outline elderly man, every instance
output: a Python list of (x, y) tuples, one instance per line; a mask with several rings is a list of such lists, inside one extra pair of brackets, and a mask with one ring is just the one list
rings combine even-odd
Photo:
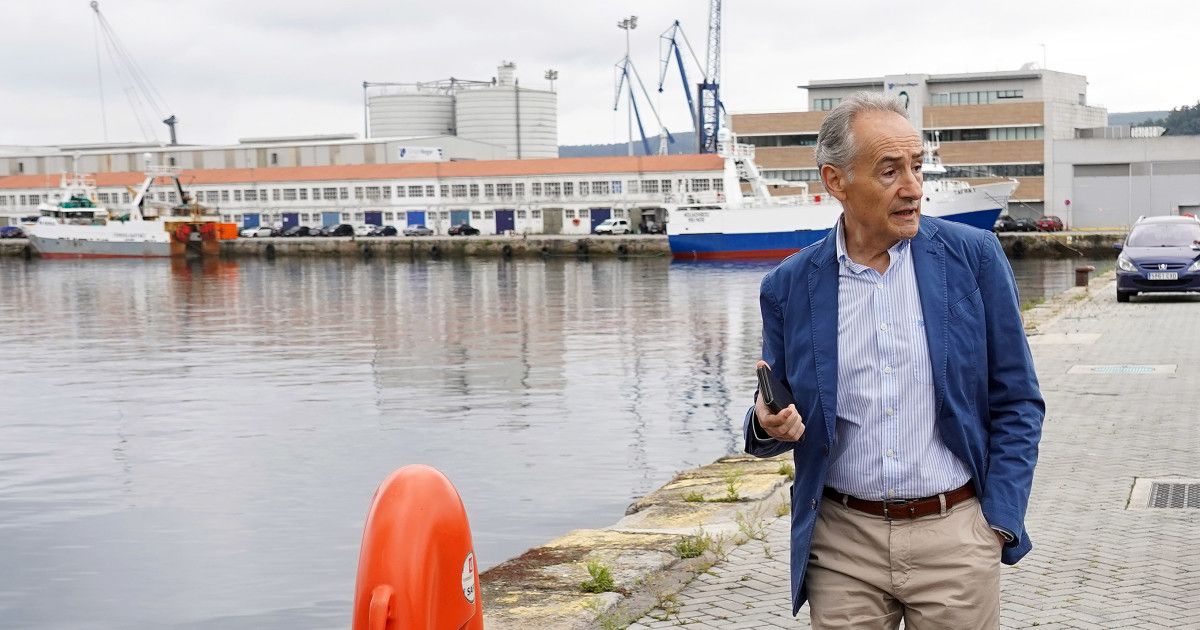
[(1032, 548), (1023, 524), (1045, 410), (1023, 329), (1012, 272), (995, 236), (975, 228), (921, 215), (923, 144), (898, 100), (864, 91), (840, 103), (822, 123), (816, 153), (824, 186), (843, 205), (843, 215), (825, 239), (786, 259), (762, 280), (763, 358), (797, 402), (773, 415), (759, 399), (746, 415), (746, 452), (766, 458), (793, 449), (796, 470), (791, 517), (791, 589), (794, 615), (807, 598), (814, 628), (897, 628), (902, 618), (907, 628), (998, 628), (1000, 563), (1014, 564)]

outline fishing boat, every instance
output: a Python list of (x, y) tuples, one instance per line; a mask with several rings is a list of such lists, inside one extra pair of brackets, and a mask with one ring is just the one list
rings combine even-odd
[[(840, 203), (828, 196), (809, 194), (807, 184), (800, 182), (778, 182), (764, 179), (754, 161), (755, 146), (736, 143), (736, 136), (723, 129), (717, 152), (725, 160), (723, 192), (695, 193), (668, 209), (667, 232), (672, 256), (677, 259), (780, 259), (822, 239), (835, 224), (842, 211)], [(960, 222), (989, 230), (1018, 184), (1015, 179), (979, 185), (941, 177), (947, 172), (938, 157), (936, 142), (926, 143), (922, 171), (924, 176), (922, 214)], [(798, 195), (772, 196), (769, 186), (777, 184), (799, 187)], [(748, 183), (749, 192), (743, 193), (743, 183)]]
[[(170, 167), (147, 167), (145, 178), (134, 194), (125, 214), (114, 217), (110, 210), (96, 204), (95, 184), (77, 172), (62, 177), (59, 193), (39, 206), (39, 218), (26, 231), (32, 247), (42, 258), (151, 258), (188, 255), (217, 255), (218, 240), (229, 231), (220, 228), (220, 217), (193, 201), (180, 182), (178, 169)], [(160, 183), (172, 184), (178, 194), (179, 203), (168, 203), (152, 199), (151, 188)]]

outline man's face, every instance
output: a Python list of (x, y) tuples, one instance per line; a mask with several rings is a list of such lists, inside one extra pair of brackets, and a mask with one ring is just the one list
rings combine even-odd
[(853, 178), (843, 178), (841, 189), (829, 191), (842, 202), (848, 224), (852, 223), (869, 241), (892, 244), (915, 236), (919, 227), (920, 207), (923, 194), (921, 169), (923, 150), (921, 139), (906, 119), (895, 112), (871, 112), (860, 113), (851, 123), (857, 154), (851, 166)]

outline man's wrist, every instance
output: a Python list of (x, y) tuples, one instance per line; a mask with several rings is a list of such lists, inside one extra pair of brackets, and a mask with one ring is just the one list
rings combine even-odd
[(1003, 539), (1006, 544), (1015, 541), (1015, 535), (1003, 528), (995, 526), (990, 527)]

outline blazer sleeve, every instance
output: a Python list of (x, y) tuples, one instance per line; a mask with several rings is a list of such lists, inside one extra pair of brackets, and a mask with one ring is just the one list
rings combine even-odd
[[(774, 291), (774, 279), (777, 271), (772, 271), (763, 278), (760, 287), (760, 308), (762, 316), (762, 326), (763, 346), (762, 357), (769, 365), (772, 371), (784, 385), (790, 387), (786, 379), (787, 371), (785, 356), (783, 334), (783, 315)], [(753, 403), (746, 414), (744, 421), (745, 452), (758, 457), (771, 457), (786, 452), (794, 447), (795, 442), (777, 440), (767, 435), (757, 421)], [(759, 394), (755, 391), (755, 401)]]
[(1008, 546), (1022, 545), (1026, 536), (1023, 523), (1029, 500), (1045, 409), (1023, 325), (1013, 274), (997, 238), (989, 233), (978, 280), (985, 312), (988, 372), (988, 416), (985, 420), (988, 428), (988, 456), (982, 509), (989, 523), (1012, 533), (1015, 538)]

